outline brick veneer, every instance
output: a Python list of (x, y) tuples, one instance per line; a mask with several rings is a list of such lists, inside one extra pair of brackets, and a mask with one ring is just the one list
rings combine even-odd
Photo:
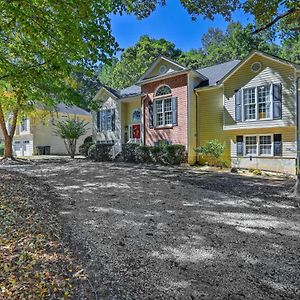
[[(187, 101), (187, 75), (185, 74), (179, 76), (161, 80), (141, 85), (142, 93), (147, 94), (147, 98), (145, 100), (145, 113), (144, 111), (145, 119), (145, 145), (153, 145), (155, 141), (164, 140), (172, 141), (173, 144), (182, 144), (187, 146), (187, 140), (188, 142), (187, 133), (188, 120)], [(153, 96), (155, 91), (159, 86), (164, 84), (168, 85), (172, 90), (172, 97), (178, 97), (178, 112), (177, 110), (178, 116), (178, 125), (171, 128), (149, 128), (148, 103), (153, 100)]]

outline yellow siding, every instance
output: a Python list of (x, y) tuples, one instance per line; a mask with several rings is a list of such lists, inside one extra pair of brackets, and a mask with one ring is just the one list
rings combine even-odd
[(207, 141), (215, 139), (225, 143), (225, 150), (222, 159), (226, 160), (230, 160), (230, 141), (229, 137), (226, 132), (223, 131), (223, 90), (220, 86), (220, 88), (212, 89), (204, 91), (198, 91), (198, 96), (198, 145), (201, 146), (205, 145)]
[[(283, 126), (293, 126), (295, 122), (295, 109), (294, 86), (294, 70), (291, 66), (277, 62), (259, 55), (255, 55), (224, 82), (224, 92), (225, 100), (224, 98), (225, 110), (224, 114), (225, 118), (225, 126), (229, 126), (228, 129), (240, 128), (259, 127), (268, 126), (266, 127)], [(283, 98), (282, 107), (282, 120), (262, 120), (247, 122), (235, 123), (235, 103), (234, 94), (237, 89), (252, 87), (272, 83), (282, 83), (282, 94)], [(261, 72), (257, 74), (251, 71), (251, 65), (255, 62), (259, 62), (262, 64), (262, 68)]]
[[(63, 141), (60, 137), (56, 136), (54, 132), (53, 133), (54, 128), (52, 124), (52, 117), (49, 116), (39, 121), (38, 119), (31, 122), (31, 131), (33, 135), (33, 149), (36, 154), (36, 146), (51, 146), (51, 154), (67, 154), (67, 152)], [(79, 138), (77, 145), (77, 154), (79, 147), (83, 142), (86, 137), (91, 135), (92, 131), (91, 126), (92, 128), (91, 116), (83, 116), (76, 115), (76, 117), (89, 123), (86, 128), (88, 129), (86, 134)], [(64, 113), (65, 114), (57, 113), (59, 114), (53, 113), (53, 121), (55, 122), (59, 120), (66, 119), (61, 117), (68, 114)], [(71, 119), (75, 115), (68, 115)]]

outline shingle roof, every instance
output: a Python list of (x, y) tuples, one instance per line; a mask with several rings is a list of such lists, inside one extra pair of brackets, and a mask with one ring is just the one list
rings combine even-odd
[(140, 95), (141, 93), (141, 87), (136, 85), (132, 85), (132, 86), (119, 90), (119, 93), (121, 97), (132, 96), (136, 95)]
[(211, 86), (216, 85), (219, 80), (220, 80), (236, 66), (240, 61), (241, 60), (234, 60), (224, 63), (215, 65), (208, 67), (198, 69), (197, 71), (209, 79), (208, 85)]
[(61, 103), (57, 105), (56, 106), (54, 110), (57, 112), (65, 113), (69, 114), (80, 115), (91, 115), (90, 113), (76, 106), (68, 106), (62, 103)]

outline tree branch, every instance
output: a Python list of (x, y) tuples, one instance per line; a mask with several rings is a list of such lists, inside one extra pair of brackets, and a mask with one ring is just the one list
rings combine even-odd
[(256, 34), (260, 33), (260, 32), (265, 30), (273, 25), (280, 20), (286, 17), (291, 14), (295, 13), (300, 12), (300, 9), (293, 8), (279, 15), (271, 21), (264, 26), (259, 28), (252, 32), (252, 34)]
[[(24, 73), (22, 72), (28, 69), (31, 69), (43, 66), (44, 65), (48, 63), (46, 62), (42, 62), (44, 63), (41, 63), (34, 65), (27, 66), (23, 68), (21, 72), (17, 72), (20, 74)], [(14, 74), (7, 74), (2, 76), (1, 75), (0, 80), (2, 80), (13, 75)]]

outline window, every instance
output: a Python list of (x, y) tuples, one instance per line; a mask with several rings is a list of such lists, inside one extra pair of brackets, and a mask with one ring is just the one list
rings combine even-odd
[(248, 88), (243, 90), (243, 95), (244, 115), (244, 120), (250, 120), (267, 119), (271, 118), (271, 94), (270, 89), (271, 85), (267, 85), (263, 86), (259, 86), (254, 88)]
[[(255, 155), (262, 156), (269, 156), (273, 154), (273, 140), (272, 135), (260, 135), (258, 136), (245, 136), (245, 155), (248, 156), (257, 156)], [(278, 147), (281, 146), (281, 141), (280, 144)], [(281, 134), (280, 136), (280, 141), (281, 139)], [(278, 149), (278, 153), (280, 152)]]
[(139, 123), (141, 120), (141, 113), (139, 109), (134, 109), (132, 115), (132, 122), (135, 123)]
[(115, 129), (115, 109), (108, 109), (106, 110), (102, 110), (99, 112), (98, 113), (98, 130), (103, 131), (114, 131)]
[(244, 108), (245, 120), (251, 120), (256, 119), (256, 109), (255, 92), (255, 88), (251, 88), (249, 89), (245, 89), (243, 92), (244, 104)]
[(162, 85), (164, 86), (159, 87), (155, 94), (155, 97), (157, 97), (165, 95), (170, 95), (172, 92), (170, 87), (166, 85)]
[(23, 118), (21, 123), (20, 130), (22, 132), (27, 132), (28, 128), (28, 125), (27, 118)]
[(172, 109), (172, 99), (170, 98), (165, 98), (167, 99), (157, 100), (155, 101), (156, 109), (156, 126), (161, 126), (172, 125), (172, 114), (173, 116)]
[(257, 137), (255, 136), (246, 136), (245, 141), (245, 154), (248, 155), (256, 155), (257, 153)]
[(272, 153), (272, 138), (269, 134), (269, 136), (259, 136), (259, 155), (271, 155)]
[(270, 91), (270, 87), (268, 86), (261, 86), (257, 88), (258, 106), (258, 113), (259, 119), (271, 118), (271, 108)]

